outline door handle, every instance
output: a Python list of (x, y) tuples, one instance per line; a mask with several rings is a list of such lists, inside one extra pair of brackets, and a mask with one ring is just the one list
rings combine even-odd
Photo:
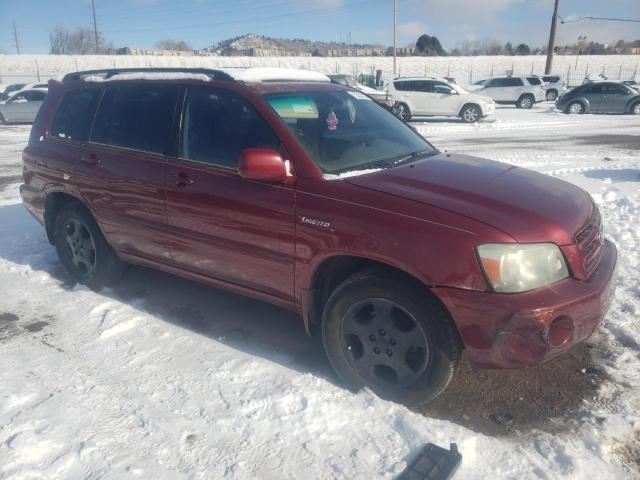
[(194, 180), (187, 175), (186, 173), (182, 172), (172, 176), (172, 178), (175, 182), (175, 185), (180, 188), (183, 188), (194, 183)]
[(82, 162), (88, 165), (92, 166), (100, 164), (100, 160), (95, 153), (89, 153), (91, 154), (84, 155), (80, 157), (81, 162)]

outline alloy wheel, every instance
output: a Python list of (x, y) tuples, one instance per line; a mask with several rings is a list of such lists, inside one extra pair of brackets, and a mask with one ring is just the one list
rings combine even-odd
[(382, 386), (407, 387), (415, 383), (425, 371), (429, 362), (429, 342), (422, 326), (406, 309), (391, 300), (379, 298), (369, 298), (351, 306), (344, 315), (341, 325), (341, 345), (344, 356), (362, 379), (369, 383)]
[(583, 109), (583, 108), (582, 104), (578, 102), (573, 102), (569, 107), (569, 112), (573, 114), (578, 114), (582, 113)]
[(520, 102), (522, 108), (527, 109), (531, 108), (533, 103), (530, 97), (524, 97)]
[(558, 96), (556, 92), (554, 91), (550, 91), (548, 92), (546, 97), (548, 101), (552, 101), (556, 100), (557, 96)]
[(94, 273), (96, 266), (96, 249), (94, 241), (87, 227), (80, 221), (76, 219), (70, 219), (64, 224), (65, 239), (69, 248), (71, 263), (81, 276), (89, 277)]
[(640, 103), (636, 103), (633, 108), (632, 111), (633, 114), (636, 115), (640, 115)]
[(475, 123), (478, 119), (479, 115), (477, 109), (470, 107), (465, 110), (463, 114), (464, 120), (470, 123)]

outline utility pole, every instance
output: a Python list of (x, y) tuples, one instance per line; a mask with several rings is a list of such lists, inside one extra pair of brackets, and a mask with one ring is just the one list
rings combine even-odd
[(555, 0), (554, 11), (551, 24), (547, 55), (545, 70), (545, 74), (548, 75), (551, 73), (552, 68), (555, 43), (556, 29), (558, 13), (559, 5), (559, 0)]
[(19, 43), (16, 26), (15, 20), (13, 20), (13, 32), (16, 50), (16, 54), (20, 54), (20, 50)]
[(95, 44), (96, 54), (99, 54), (99, 43), (97, 27), (96, 15), (95, 4), (95, 0), (91, 0), (92, 17), (93, 19), (94, 34)]
[(395, 79), (397, 68), (397, 50), (396, 34), (397, 16), (397, 0), (393, 0), (393, 75)]

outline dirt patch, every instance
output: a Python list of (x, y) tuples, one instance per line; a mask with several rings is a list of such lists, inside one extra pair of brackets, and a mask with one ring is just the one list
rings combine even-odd
[(639, 476), (636, 478), (640, 478), (640, 430), (636, 430), (629, 440), (625, 443), (619, 446), (614, 449), (614, 454), (620, 457), (624, 465), (628, 467), (631, 471), (636, 473)]
[(49, 325), (49, 323), (44, 321), (38, 321), (25, 325), (24, 327), (27, 331), (32, 332), (38, 332), (43, 330), (43, 328)]
[(19, 316), (9, 312), (0, 313), (0, 343), (5, 343), (13, 337), (19, 332), (16, 326), (16, 322), (19, 320)]
[(419, 413), (432, 417), (449, 420), (482, 433), (497, 436), (509, 434), (513, 430), (520, 430), (534, 427), (552, 431), (562, 429), (558, 420), (576, 413), (585, 398), (592, 398), (603, 380), (607, 379), (606, 374), (597, 365), (593, 345), (583, 343), (564, 354), (542, 365), (533, 368), (512, 370), (474, 370), (468, 362), (464, 361), (446, 391), (428, 405), (419, 409)]

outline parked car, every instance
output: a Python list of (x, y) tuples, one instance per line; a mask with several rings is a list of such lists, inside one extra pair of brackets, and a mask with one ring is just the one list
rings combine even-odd
[(29, 123), (33, 122), (39, 109), (47, 94), (47, 90), (34, 89), (30, 90), (19, 90), (11, 95), (6, 102), (0, 103), (0, 123), (22, 122)]
[(14, 92), (20, 90), (25, 87), (25, 84), (11, 84), (7, 86), (6, 86), (2, 92), (0, 94), (0, 101), (2, 101), (8, 99), (9, 95)]
[(402, 120), (407, 121), (413, 116), (453, 116), (461, 118), (464, 122), (473, 123), (495, 112), (495, 102), (490, 98), (472, 94), (457, 85), (441, 79), (416, 77), (417, 78), (397, 78), (390, 82), (389, 89), (395, 101), (395, 112)]
[(565, 93), (566, 89), (566, 81), (559, 75), (547, 75), (542, 77), (544, 84), (543, 88), (546, 93), (546, 99), (549, 101), (554, 101), (561, 95)]
[(559, 98), (556, 102), (556, 107), (566, 113), (574, 114), (595, 113), (624, 113), (640, 115), (640, 92), (620, 82), (592, 82), (575, 88)]
[(308, 332), (321, 334), (329, 361), (350, 388), (366, 386), (386, 398), (414, 405), (436, 397), (449, 382), (463, 351), (474, 366), (508, 368), (531, 366), (550, 359), (589, 337), (601, 322), (612, 298), (615, 283), (616, 247), (603, 237), (600, 213), (588, 193), (573, 184), (522, 168), (464, 155), (442, 153), (395, 116), (364, 95), (312, 72), (252, 70), (229, 73), (205, 69), (148, 71), (131, 69), (72, 73), (53, 86), (34, 124), (23, 158), (24, 184), (19, 188), (24, 204), (43, 226), (70, 277), (95, 289), (115, 281), (123, 272), (125, 262), (148, 266), (279, 305), (301, 314)]
[(520, 108), (529, 109), (536, 103), (546, 100), (546, 93), (543, 89), (539, 78), (535, 76), (516, 77), (514, 76), (506, 76), (502, 77), (496, 77), (478, 82), (473, 86), (471, 92), (492, 98), (497, 104), (513, 104)]
[(332, 82), (350, 87), (358, 90), (374, 99), (377, 102), (386, 108), (391, 109), (394, 105), (394, 101), (392, 96), (389, 92), (375, 89), (359, 83), (355, 79), (352, 75), (342, 74), (329, 74), (328, 76)]
[(33, 83), (24, 85), (20, 90), (42, 89), (47, 90), (48, 88), (48, 82), (36, 82), (38, 83)]

